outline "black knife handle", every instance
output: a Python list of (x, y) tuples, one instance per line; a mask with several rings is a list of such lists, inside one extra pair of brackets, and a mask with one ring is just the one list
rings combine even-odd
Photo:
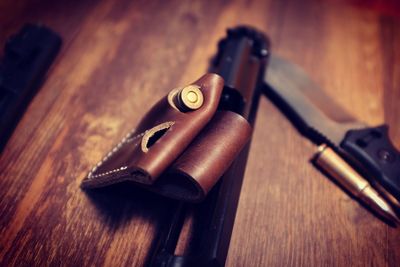
[(388, 125), (381, 125), (381, 126), (348, 131), (340, 146), (353, 158), (357, 159), (363, 166), (370, 175), (368, 178), (373, 182), (377, 182), (381, 185), (397, 199), (400, 201), (400, 152), (395, 148), (388, 135)]

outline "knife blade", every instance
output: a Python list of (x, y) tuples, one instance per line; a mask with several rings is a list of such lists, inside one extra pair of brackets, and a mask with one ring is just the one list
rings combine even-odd
[(271, 55), (268, 72), (264, 78), (265, 83), (264, 92), (287, 116), (302, 134), (317, 145), (328, 144), (353, 167), (392, 202), (397, 206), (400, 199), (400, 152), (395, 148), (388, 135), (388, 126), (384, 124), (376, 127), (371, 127), (353, 117), (324, 93), (324, 90), (311, 80), (307, 74), (299, 67), (288, 61), (275, 55)]

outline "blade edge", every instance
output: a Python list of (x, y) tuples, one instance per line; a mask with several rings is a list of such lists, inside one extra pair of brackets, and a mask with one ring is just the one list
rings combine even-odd
[[(265, 77), (266, 86), (265, 87), (265, 92), (270, 99), (285, 113), (301, 133), (317, 144), (327, 142), (338, 147), (349, 129), (363, 128), (367, 125), (356, 120), (326, 95), (322, 89), (315, 84), (301, 68), (290, 62), (277, 56), (271, 55), (269, 63), (268, 71)], [(336, 110), (337, 115), (332, 118), (333, 110)]]

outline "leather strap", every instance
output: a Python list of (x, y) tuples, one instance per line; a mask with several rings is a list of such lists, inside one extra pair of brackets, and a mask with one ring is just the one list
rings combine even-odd
[(185, 151), (160, 178), (156, 182), (153, 186), (152, 190), (168, 197), (193, 202), (197, 202), (202, 201), (235, 159), (239, 153), (249, 140), (251, 135), (252, 129), (249, 123), (241, 116), (236, 113), (228, 111), (218, 111), (215, 115), (212, 120), (196, 138)]

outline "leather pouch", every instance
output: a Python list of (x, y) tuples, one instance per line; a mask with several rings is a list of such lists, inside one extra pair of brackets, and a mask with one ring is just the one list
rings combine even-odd
[(82, 188), (93, 188), (102, 187), (121, 182), (130, 181), (147, 189), (168, 197), (193, 202), (198, 202), (204, 199), (207, 194), (227, 169), (251, 137), (251, 126), (243, 117), (236, 113), (229, 111), (217, 111), (224, 83), (222, 78), (216, 74), (206, 74), (189, 86), (183, 88), (196, 88), (198, 94), (189, 95), (189, 100), (198, 101), (201, 96), (201, 105), (190, 109), (180, 102), (179, 96), (183, 92), (182, 88), (175, 89), (153, 106), (136, 128), (124, 138), (95, 166), (82, 183)]

